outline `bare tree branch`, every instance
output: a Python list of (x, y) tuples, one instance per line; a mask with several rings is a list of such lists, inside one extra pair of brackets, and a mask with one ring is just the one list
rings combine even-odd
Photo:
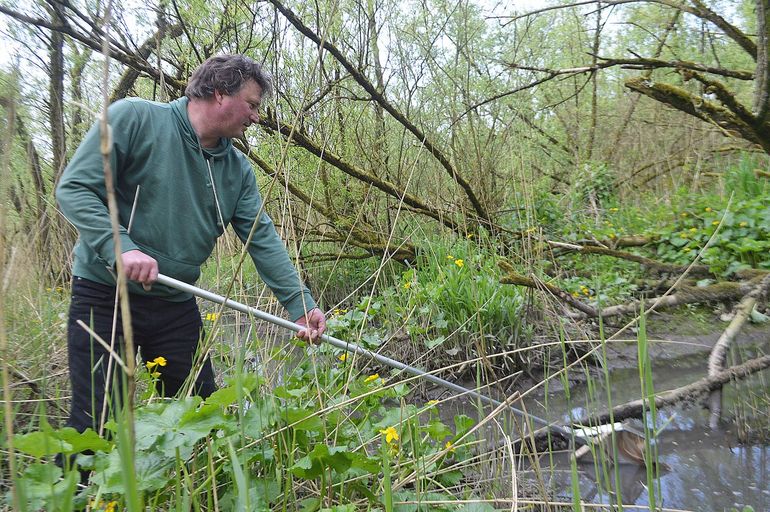
[(355, 80), (371, 97), (374, 101), (380, 105), (419, 140), (422, 145), (436, 158), (449, 175), (463, 190), (480, 220), (487, 229), (494, 229), (491, 220), (486, 210), (479, 200), (470, 184), (459, 173), (439, 148), (429, 139), (427, 135), (385, 98), (377, 89), (342, 53), (337, 47), (322, 39), (299, 19), (292, 11), (278, 0), (269, 0), (294, 27), (317, 45), (328, 51), (350, 74)]

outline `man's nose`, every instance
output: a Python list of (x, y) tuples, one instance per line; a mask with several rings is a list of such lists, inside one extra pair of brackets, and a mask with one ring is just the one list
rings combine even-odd
[(258, 112), (251, 112), (250, 117), (250, 122), (253, 124), (258, 123), (260, 118)]

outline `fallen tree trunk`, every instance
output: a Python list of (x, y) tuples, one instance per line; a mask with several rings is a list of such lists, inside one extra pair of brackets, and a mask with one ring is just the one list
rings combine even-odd
[(548, 241), (548, 245), (562, 250), (607, 256), (618, 258), (638, 263), (645, 268), (657, 274), (683, 274), (686, 270), (692, 277), (714, 277), (708, 265), (675, 265), (662, 262), (627, 252), (591, 245), (584, 245), (568, 244), (552, 241)]
[[(767, 274), (761, 274), (749, 281), (737, 283), (733, 282), (723, 282), (703, 287), (683, 286), (678, 288), (675, 294), (648, 299), (643, 302), (650, 305), (651, 309), (657, 310), (687, 304), (693, 304), (720, 301), (737, 301), (752, 291)], [(526, 277), (516, 273), (511, 265), (504, 261), (500, 261), (497, 265), (507, 273), (500, 280), (500, 284), (513, 284), (547, 291), (553, 296), (570, 306), (578, 310), (589, 317), (609, 317), (623, 315), (633, 315), (638, 314), (642, 306), (642, 302), (637, 300), (624, 304), (612, 306), (599, 310), (579, 301), (567, 292), (553, 285)]]
[[(708, 376), (685, 386), (657, 394), (654, 398), (656, 408), (671, 406), (681, 402), (694, 402), (705, 394), (721, 388), (730, 381), (742, 379), (770, 367), (770, 354), (748, 361), (744, 363), (719, 372), (712, 376)], [(582, 418), (575, 423), (582, 425), (599, 425), (609, 422), (611, 416), (614, 421), (620, 421), (624, 419), (641, 416), (644, 411), (648, 411), (650, 406), (650, 399), (640, 399), (616, 406), (612, 410), (612, 416), (609, 411), (601, 414)]]
[[(733, 341), (749, 317), (759, 298), (765, 294), (770, 286), (770, 273), (760, 281), (741, 301), (738, 306), (734, 317), (711, 351), (708, 362), (708, 374), (711, 378), (724, 369), (727, 353)], [(721, 387), (710, 393), (709, 400), (710, 417), (709, 424), (712, 429), (716, 429), (721, 415), (722, 407), (722, 391)]]

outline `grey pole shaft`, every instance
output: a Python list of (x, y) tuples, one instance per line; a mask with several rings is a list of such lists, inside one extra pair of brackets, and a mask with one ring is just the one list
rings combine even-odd
[[(358, 345), (325, 334), (321, 336), (321, 340), (337, 348), (373, 359), (383, 365), (403, 371), (412, 375), (420, 377), (437, 385), (464, 395), (470, 396), (495, 407), (500, 406), (501, 402), (475, 391), (442, 379), (434, 375), (368, 350)], [(160, 273), (156, 282), (170, 287), (225, 306), (295, 332), (302, 331), (304, 327), (284, 319), (194, 286), (164, 275)], [(524, 412), (514, 407), (508, 406), (511, 411), (522, 418), (531, 420), (535, 423), (564, 435), (568, 440), (573, 438), (573, 432), (560, 426)], [(581, 438), (575, 437), (579, 443)]]

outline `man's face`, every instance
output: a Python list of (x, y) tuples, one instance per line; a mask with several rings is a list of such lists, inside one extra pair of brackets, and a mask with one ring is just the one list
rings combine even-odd
[(244, 84), (237, 92), (232, 95), (223, 95), (217, 92), (217, 98), (220, 102), (220, 137), (236, 138), (242, 136), (247, 128), (252, 124), (258, 122), (259, 118), (258, 112), (262, 97), (262, 91), (260, 86), (253, 80), (248, 80)]

